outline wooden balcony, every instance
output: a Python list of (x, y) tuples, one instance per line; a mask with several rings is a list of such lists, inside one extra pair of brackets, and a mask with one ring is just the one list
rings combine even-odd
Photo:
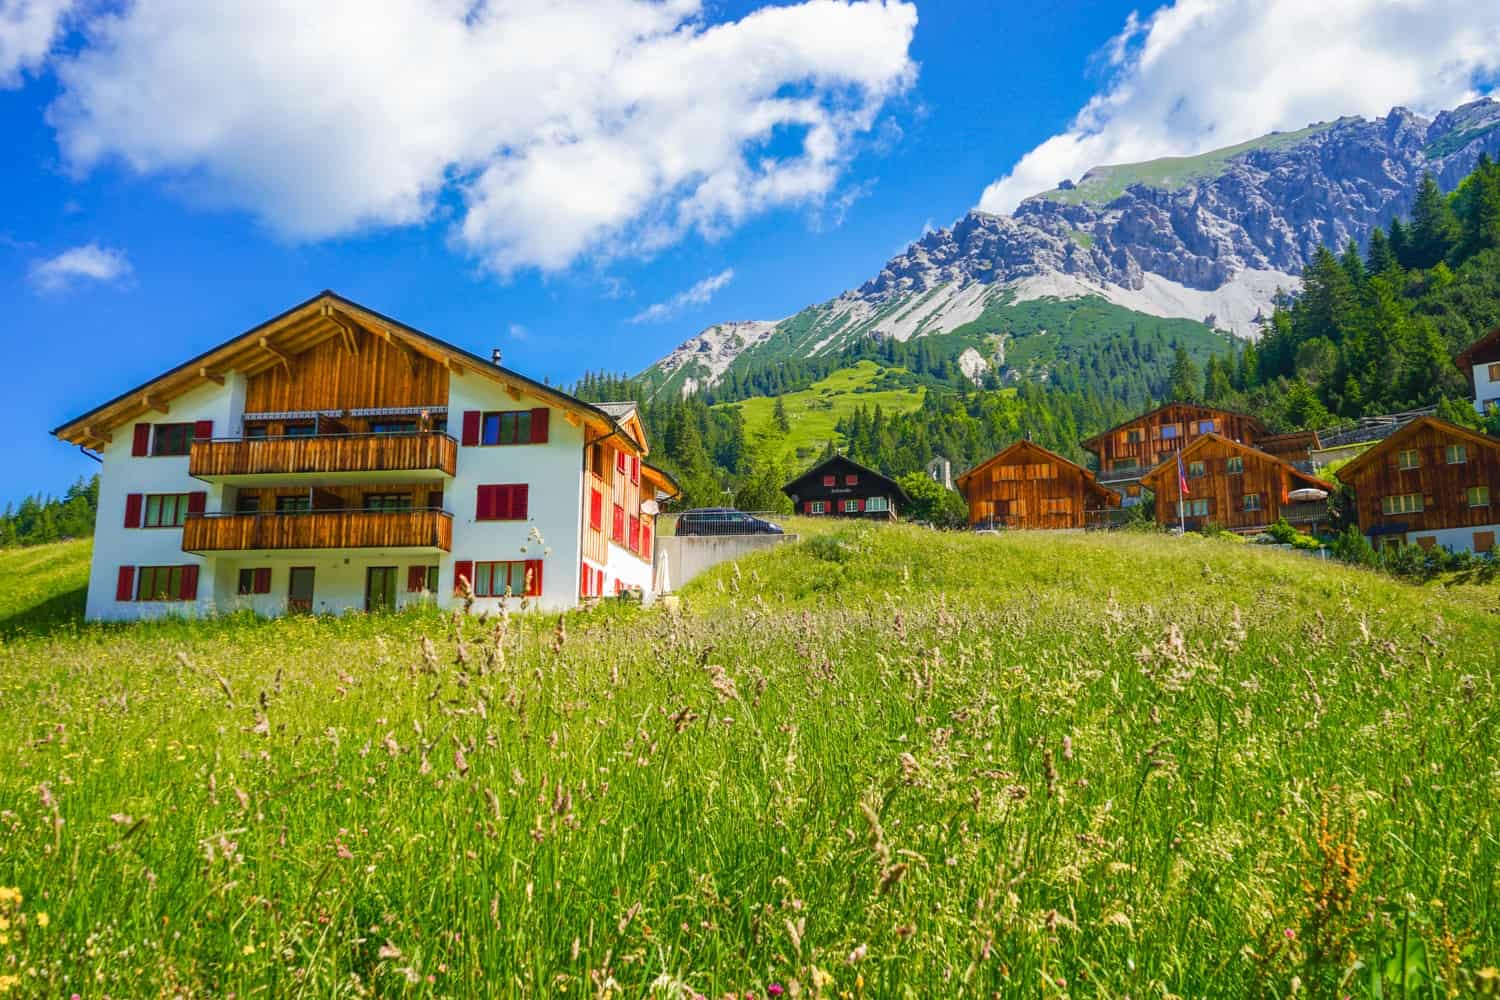
[(225, 551), (347, 549), (367, 548), (445, 551), (451, 550), (452, 516), (444, 511), (426, 508), (401, 511), (369, 510), (335, 510), (277, 514), (189, 515), (183, 527), (182, 550), (195, 553)]
[(343, 434), (295, 437), (214, 439), (192, 441), (188, 466), (190, 475), (203, 480), (249, 485), (296, 477), (295, 482), (308, 482), (319, 479), (332, 482), (350, 478), (352, 474), (381, 473), (383, 479), (394, 479), (388, 474), (455, 475), (457, 441), (445, 433), (424, 432), (404, 434)]

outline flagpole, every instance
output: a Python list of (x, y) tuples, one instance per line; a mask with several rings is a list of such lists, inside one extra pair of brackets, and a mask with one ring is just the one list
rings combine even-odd
[(1180, 445), (1176, 455), (1178, 476), (1179, 494), (1179, 509), (1180, 533), (1186, 536), (1185, 521), (1186, 480), (1182, 462), (1182, 449)]

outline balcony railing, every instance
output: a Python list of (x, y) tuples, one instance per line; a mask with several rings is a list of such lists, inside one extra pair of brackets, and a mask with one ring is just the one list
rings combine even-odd
[(404, 510), (348, 509), (285, 513), (189, 515), (184, 523), (182, 549), (189, 552), (365, 548), (417, 548), (450, 551), (453, 522), (450, 513), (430, 507)]
[(251, 476), (408, 471), (433, 472), (451, 476), (455, 473), (457, 441), (443, 432), (367, 433), (265, 438), (230, 438), (192, 441), (188, 472), (199, 479), (214, 480)]
[(1281, 505), (1280, 514), (1289, 524), (1303, 524), (1326, 523), (1331, 520), (1327, 501), (1316, 501), (1314, 502), (1291, 502)]

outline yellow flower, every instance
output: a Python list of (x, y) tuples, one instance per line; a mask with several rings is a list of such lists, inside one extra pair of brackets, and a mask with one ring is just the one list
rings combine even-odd
[(243, 945), (242, 954), (248, 956), (255, 954), (256, 948), (253, 942)]
[(50, 922), (50, 918), (48, 912), (43, 911), (36, 913), (35, 918), (38, 927), (45, 928), (49, 926)]
[(20, 980), (18, 976), (14, 975), (0, 975), (0, 994), (7, 993), (19, 984)]

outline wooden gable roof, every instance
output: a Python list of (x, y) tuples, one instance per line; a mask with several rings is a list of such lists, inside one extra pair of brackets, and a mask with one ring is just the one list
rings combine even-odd
[(1089, 469), (1029, 440), (1020, 440), (1003, 449), (998, 453), (955, 478), (955, 483), (960, 490), (977, 475), (993, 466), (1007, 463), (1019, 455), (1030, 455), (1044, 462), (1054, 463), (1074, 469), (1081, 477), (1086, 487), (1100, 494), (1108, 505), (1117, 505), (1121, 502), (1119, 494), (1097, 483), (1095, 476)]
[(1252, 415), (1190, 402), (1169, 402), (1156, 407), (1093, 436), (1081, 442), (1081, 446), (1087, 450), (1097, 452), (1096, 444), (1115, 434), (1128, 429), (1168, 410), (1176, 409), (1188, 412), (1199, 419), (1206, 415), (1230, 417), (1237, 417), (1251, 422), (1257, 433), (1264, 433), (1264, 426), (1260, 420)]
[(1500, 439), (1469, 429), (1434, 416), (1423, 416), (1409, 422), (1355, 457), (1335, 471), (1334, 475), (1343, 482), (1352, 484), (1357, 474), (1378, 460), (1382, 462), (1391, 451), (1399, 449), (1424, 428), (1429, 428), (1466, 442), (1495, 451), (1500, 451)]
[(682, 489), (673, 476), (665, 470), (643, 462), (641, 466), (641, 477), (644, 483), (650, 486), (657, 496), (669, 499), (675, 499), (683, 493)]
[(522, 392), (562, 408), (570, 423), (591, 425), (605, 433), (619, 429), (646, 454), (644, 432), (632, 433), (605, 410), (494, 363), (327, 290), (55, 428), (51, 433), (65, 441), (94, 449), (110, 442), (112, 431), (150, 412), (170, 413), (170, 400), (210, 381), (221, 384), (231, 370), (250, 377), (281, 364), (290, 368), (297, 356), (330, 338), (341, 338), (352, 344), (361, 334), (378, 338), (410, 354), (438, 363), (456, 375), (474, 374), (502, 385), (515, 396)]
[(1215, 432), (1210, 432), (1199, 436), (1179, 452), (1161, 462), (1140, 478), (1142, 484), (1156, 491), (1156, 484), (1165, 475), (1170, 474), (1175, 476), (1178, 457), (1186, 464), (1196, 452), (1216, 442), (1249, 457), (1283, 466), (1288, 474), (1312, 487), (1333, 493), (1337, 491), (1336, 485), (1301, 471), (1283, 459)]
[(910, 501), (903, 488), (896, 481), (841, 454), (836, 454), (810, 468), (802, 474), (783, 486), (782, 492), (790, 497), (796, 494), (798, 486), (805, 481), (816, 478), (820, 479), (831, 468), (848, 469), (887, 485), (893, 494), (904, 501)]

